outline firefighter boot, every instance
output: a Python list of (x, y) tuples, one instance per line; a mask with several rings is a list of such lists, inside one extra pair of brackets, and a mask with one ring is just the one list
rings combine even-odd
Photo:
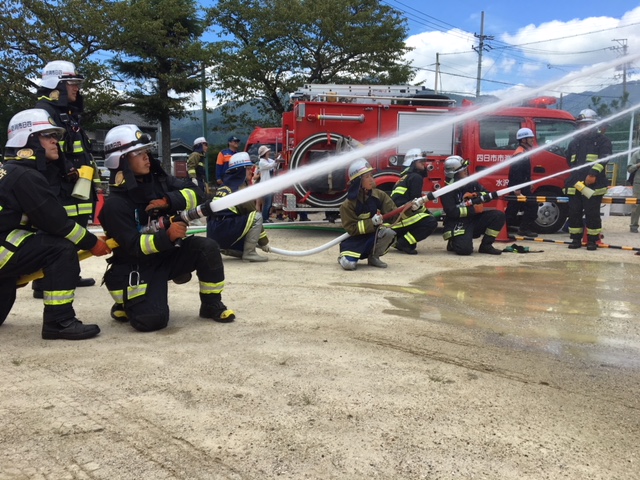
[(344, 270), (351, 271), (356, 270), (357, 266), (357, 262), (355, 261), (350, 261), (347, 257), (343, 256), (339, 256), (341, 257), (338, 257), (338, 262)]
[(262, 230), (262, 220), (260, 216), (257, 216), (254, 225), (249, 230), (244, 239), (244, 247), (242, 255), (242, 260), (246, 262), (264, 262), (268, 261), (268, 258), (257, 254), (256, 249)]
[(242, 252), (238, 250), (222, 249), (219, 251), (224, 255), (233, 257), (238, 258), (242, 258)]
[(598, 246), (597, 247), (597, 242), (600, 238), (600, 236), (598, 235), (588, 235), (587, 240), (587, 250), (592, 251), (593, 251), (597, 250)]
[(209, 300), (210, 303), (202, 303), (200, 307), (199, 316), (202, 318), (212, 319), (216, 322), (223, 323), (229, 323), (235, 321), (235, 314), (233, 310), (228, 309), (220, 299), (214, 301)]
[(378, 228), (376, 243), (373, 250), (368, 259), (368, 265), (380, 268), (387, 268), (387, 264), (380, 260), (380, 256), (385, 254), (395, 239), (396, 233), (390, 228)]
[(494, 255), (501, 255), (502, 251), (496, 248), (492, 245), (496, 238), (489, 236), (485, 235), (483, 238), (478, 250), (479, 253)]
[(571, 237), (571, 242), (568, 247), (570, 249), (577, 249), (581, 248), (582, 244), (582, 235), (580, 234), (572, 234)]
[(112, 307), (111, 308), (110, 314), (113, 319), (120, 322), (126, 322), (128, 321), (128, 317), (123, 305), (123, 304), (118, 303), (114, 303)]
[(59, 339), (72, 340), (80, 340), (92, 338), (100, 333), (100, 328), (96, 325), (91, 324), (85, 325), (75, 317), (56, 323), (44, 323), (42, 330), (42, 338), (49, 340)]

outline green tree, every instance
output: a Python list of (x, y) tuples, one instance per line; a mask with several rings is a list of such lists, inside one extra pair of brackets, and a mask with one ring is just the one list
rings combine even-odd
[(115, 5), (115, 17), (121, 21), (114, 25), (115, 34), (113, 48), (117, 53), (110, 63), (126, 85), (126, 93), (134, 111), (149, 120), (159, 122), (162, 134), (161, 143), (164, 154), (163, 163), (165, 168), (170, 168), (171, 118), (181, 118), (187, 115), (187, 106), (190, 95), (200, 90), (201, 86), (200, 72), (210, 56), (210, 52), (200, 39), (205, 29), (204, 23), (199, 19), (195, 0), (129, 0)]
[[(390, 84), (405, 83), (412, 78), (412, 70), (401, 58), (409, 50), (404, 43), (407, 32), (406, 21), (399, 12), (375, 0), (220, 0), (215, 7), (209, 10), (209, 22), (217, 24), (221, 29), (222, 40), (215, 45), (213, 76), (220, 100), (228, 107), (249, 104), (257, 108), (263, 125), (278, 124), (280, 116), (286, 109), (288, 95), (305, 83), (357, 83)], [(240, 121), (244, 119), (230, 117), (228, 121)]]

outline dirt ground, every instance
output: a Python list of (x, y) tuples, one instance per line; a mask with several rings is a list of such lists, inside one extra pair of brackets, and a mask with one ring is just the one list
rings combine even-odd
[[(268, 264), (246, 264), (226, 257), (225, 304), (236, 311), (237, 321), (225, 325), (199, 319), (197, 281), (170, 287), (171, 322), (166, 330), (144, 334), (109, 318), (110, 298), (105, 286), (77, 289), (75, 307), (80, 320), (101, 325), (98, 338), (78, 342), (41, 340), (41, 304), (25, 287), (5, 324), (1, 326), (0, 479), (559, 479), (640, 479), (640, 331), (635, 293), (640, 257), (622, 249), (568, 250), (565, 245), (520, 241), (516, 243), (544, 253), (458, 256), (447, 253), (439, 231), (419, 245), (417, 257), (392, 251), (384, 257), (390, 267), (380, 270), (361, 263), (355, 272), (342, 271), (337, 262), (338, 246), (307, 258), (271, 255)], [(341, 233), (279, 229), (268, 232), (273, 246), (289, 250), (304, 250), (324, 244)], [(640, 235), (628, 233), (628, 216), (604, 219), (606, 244), (640, 247)], [(92, 258), (82, 262), (83, 276), (102, 277), (105, 260)], [(515, 285), (522, 285), (538, 302), (521, 303)], [(585, 341), (591, 324), (608, 342)], [(598, 293), (581, 295), (581, 281)], [(568, 234), (545, 235), (548, 239), (568, 241)], [(459, 283), (456, 289), (445, 283), (449, 277)], [(615, 275), (601, 278), (603, 267)]]

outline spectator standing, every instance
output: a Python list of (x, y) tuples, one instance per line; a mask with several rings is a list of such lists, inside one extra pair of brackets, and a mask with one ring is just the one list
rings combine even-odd
[[(270, 147), (264, 145), (259, 148), (258, 155), (259, 155), (258, 170), (261, 183), (270, 179), (275, 171), (277, 164), (275, 160), (270, 158), (271, 152)], [(273, 193), (265, 195), (262, 199), (262, 215), (264, 223), (274, 223), (270, 218), (270, 213), (273, 202)]]
[(208, 190), (205, 163), (204, 163), (207, 159), (208, 143), (205, 137), (199, 137), (194, 140), (193, 151), (187, 160), (187, 169), (189, 177), (195, 185), (196, 185), (206, 194)]
[[(640, 174), (638, 174), (638, 169), (640, 169), (640, 149), (633, 154), (631, 161), (627, 169), (630, 175), (631, 183), (633, 191), (633, 197), (640, 200)], [(640, 216), (640, 204), (636, 204), (633, 208), (630, 218), (630, 233), (638, 233), (638, 229)]]
[(216, 181), (218, 186), (223, 185), (223, 181), (224, 175), (228, 167), (230, 159), (234, 154), (238, 152), (239, 147), (240, 143), (240, 139), (235, 136), (230, 136), (227, 141), (228, 145), (227, 148), (220, 151), (217, 157), (216, 164)]

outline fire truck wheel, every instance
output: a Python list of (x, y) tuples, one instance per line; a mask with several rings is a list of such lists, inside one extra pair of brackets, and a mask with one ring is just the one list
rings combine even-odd
[[(538, 233), (545, 234), (555, 233), (561, 229), (567, 219), (568, 213), (568, 203), (546, 202), (540, 202), (538, 209), (538, 215), (533, 229)], [(535, 192), (536, 196), (562, 196), (562, 191), (551, 189), (542, 189)]]

